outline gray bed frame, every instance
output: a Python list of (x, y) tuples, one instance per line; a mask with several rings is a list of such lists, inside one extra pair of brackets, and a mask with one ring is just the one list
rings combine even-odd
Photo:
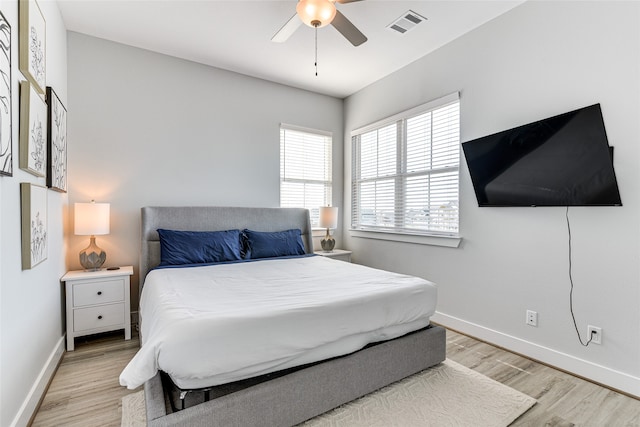
[[(441, 362), (445, 359), (445, 330), (438, 326), (431, 327), (388, 341), (368, 347), (351, 354), (304, 367), (180, 411), (172, 412), (160, 373), (144, 384), (148, 426), (243, 426), (290, 426), (298, 424), (332, 409)], [(196, 207), (143, 207), (141, 211), (142, 229), (142, 241), (140, 265), (140, 292), (147, 273), (160, 262), (160, 244), (157, 228), (178, 230), (211, 231), (246, 228), (258, 231), (279, 231), (289, 229), (301, 229), (306, 252), (313, 253), (313, 245), (309, 214), (306, 209), (290, 208)]]

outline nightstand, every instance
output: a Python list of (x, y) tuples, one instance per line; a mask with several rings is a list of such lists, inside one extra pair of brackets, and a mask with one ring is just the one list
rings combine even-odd
[(347, 262), (351, 262), (351, 257), (352, 251), (337, 249), (332, 250), (334, 251), (329, 252), (321, 251), (317, 251), (313, 253), (320, 256), (327, 257)]
[(61, 279), (65, 283), (66, 299), (67, 351), (74, 351), (74, 338), (81, 336), (121, 329), (125, 331), (125, 340), (131, 339), (130, 300), (130, 277), (133, 273), (133, 266), (125, 266), (115, 270), (102, 269), (97, 271), (88, 271), (80, 270), (67, 272)]

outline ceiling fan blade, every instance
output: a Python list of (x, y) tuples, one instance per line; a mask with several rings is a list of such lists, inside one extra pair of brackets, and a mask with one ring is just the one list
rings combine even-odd
[(367, 37), (355, 27), (356, 26), (344, 16), (340, 11), (336, 11), (336, 15), (331, 23), (347, 40), (355, 46), (358, 46), (367, 41)]
[(272, 37), (271, 41), (281, 43), (287, 41), (290, 36), (297, 30), (302, 23), (301, 19), (300, 19), (296, 13), (288, 20), (276, 34)]

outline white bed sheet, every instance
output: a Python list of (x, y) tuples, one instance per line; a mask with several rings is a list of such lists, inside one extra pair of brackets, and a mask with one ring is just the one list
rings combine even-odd
[(390, 339), (427, 326), (436, 306), (437, 289), (435, 284), (420, 278), (375, 269), (319, 256), (288, 259), (272, 259), (246, 263), (154, 270), (147, 275), (140, 302), (142, 347), (120, 375), (120, 384), (133, 389), (155, 376), (158, 370), (166, 371), (178, 387), (188, 389), (212, 386), (248, 378), (353, 352), (370, 343)]

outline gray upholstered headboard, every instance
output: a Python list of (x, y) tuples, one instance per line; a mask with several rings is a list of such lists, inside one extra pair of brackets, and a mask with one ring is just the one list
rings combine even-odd
[(160, 244), (157, 228), (192, 231), (218, 231), (234, 229), (251, 229), (257, 231), (280, 231), (290, 229), (300, 229), (302, 233), (302, 239), (307, 253), (313, 253), (312, 233), (310, 223), (309, 210), (300, 208), (256, 208), (234, 207), (196, 206), (192, 207), (141, 207), (141, 236), (142, 242), (140, 264), (140, 291), (142, 291), (144, 280), (148, 272), (160, 263)]

